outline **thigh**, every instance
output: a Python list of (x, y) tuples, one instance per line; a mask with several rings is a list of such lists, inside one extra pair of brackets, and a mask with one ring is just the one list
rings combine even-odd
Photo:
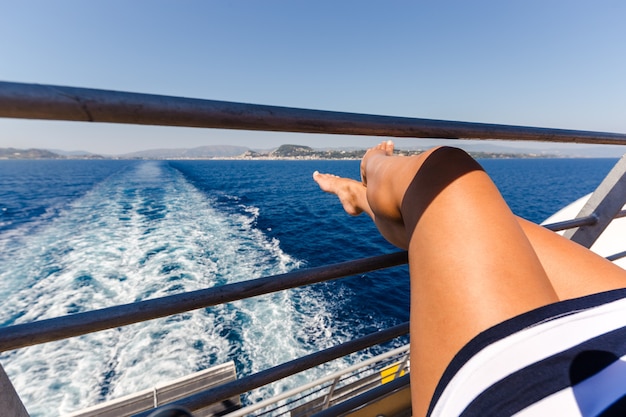
[(626, 287), (626, 271), (611, 262), (580, 245), (538, 225), (522, 219), (517, 219), (531, 243), (559, 299), (563, 300)]

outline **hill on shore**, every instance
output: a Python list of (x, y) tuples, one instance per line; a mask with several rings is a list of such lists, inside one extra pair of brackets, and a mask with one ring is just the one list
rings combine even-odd
[(0, 148), (0, 159), (64, 159), (64, 157), (60, 155), (46, 150), (38, 149), (28, 149), (6, 148)]

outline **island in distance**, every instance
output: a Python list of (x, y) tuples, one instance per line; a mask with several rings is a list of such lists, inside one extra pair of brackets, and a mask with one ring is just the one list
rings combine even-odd
[[(268, 150), (253, 150), (246, 147), (227, 145), (219, 145), (205, 146), (186, 149), (155, 149), (117, 155), (101, 155), (80, 151), (67, 151), (52, 149), (32, 149), (0, 148), (0, 159), (130, 159), (156, 160), (173, 159), (188, 159), (192, 160), (213, 159), (271, 160), (276, 159), (304, 160), (319, 159), (361, 159), (367, 149), (339, 148), (315, 149), (309, 146), (285, 144), (274, 149)], [(572, 157), (619, 157), (624, 150), (619, 148), (619, 153), (615, 150), (600, 146), (579, 151), (573, 149), (569, 151), (561, 149), (544, 150), (521, 149), (489, 144), (476, 144), (463, 146), (474, 158), (549, 158)], [(407, 149), (397, 149), (396, 153), (403, 155), (419, 154), (423, 149)]]

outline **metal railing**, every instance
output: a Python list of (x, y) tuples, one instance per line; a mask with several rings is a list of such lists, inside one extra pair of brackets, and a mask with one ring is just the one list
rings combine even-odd
[(361, 274), (379, 269), (407, 264), (407, 255), (405, 251), (314, 268), (307, 269), (204, 289), (127, 304), (2, 328), (0, 332), (0, 352), (67, 338), (163, 317), (252, 297), (340, 278)]
[(626, 134), (515, 126), (374, 115), (293, 108), (122, 92), (47, 85), (0, 82), (0, 117), (135, 124), (291, 132), (422, 138), (475, 139), (496, 139), (577, 143), (610, 144), (626, 144)]
[[(321, 351), (310, 354), (237, 380), (193, 395), (177, 401), (174, 403), (192, 410), (195, 410), (231, 397), (235, 395), (244, 393), (284, 378), (333, 360), (407, 334), (409, 327), (408, 322), (370, 334)], [(151, 411), (138, 414), (134, 417), (147, 417)]]
[[(605, 144), (626, 144), (626, 134), (621, 134), (435, 120), (300, 109), (79, 88), (43, 85), (0, 82), (0, 117), (215, 128), (396, 137), (464, 139), (496, 139)], [(11, 326), (0, 329), (0, 352), (85, 334), (260, 295), (404, 264), (408, 261), (406, 251), (237, 283), (25, 324)], [(403, 324), (288, 362), (258, 373), (191, 396), (176, 402), (193, 410), (235, 395), (243, 393), (334, 359), (408, 333), (408, 324)], [(405, 376), (327, 410), (319, 415), (335, 415), (407, 384), (409, 379)], [(605, 221), (606, 213), (599, 215), (592, 209), (579, 218), (545, 226), (552, 230), (591, 227)], [(16, 410), (15, 415), (27, 415), (20, 411), (21, 403), (6, 378), (0, 378), (0, 406), (4, 410)], [(612, 217), (626, 217), (626, 211), (619, 211), (623, 205), (613, 199), (611, 204)], [(0, 377), (5, 374), (0, 366)]]
[[(293, 389), (229, 414), (229, 417), (242, 417), (248, 415), (284, 400), (294, 397), (301, 399), (300, 395), (316, 387), (322, 386), (314, 393), (325, 400), (317, 407), (321, 410), (327, 409), (333, 400), (336, 392), (341, 381), (348, 378), (353, 377), (356, 372), (360, 373), (370, 371), (377, 368), (371, 366), (382, 362), (384, 364), (400, 362), (400, 364), (405, 365), (409, 356), (409, 347), (407, 345), (392, 350), (380, 355), (358, 363), (349, 367)], [(404, 367), (400, 366), (400, 372)], [(402, 375), (398, 372), (398, 378)], [(281, 408), (280, 404), (275, 408)], [(263, 415), (269, 414), (264, 411)], [(391, 357), (392, 361), (388, 361)]]

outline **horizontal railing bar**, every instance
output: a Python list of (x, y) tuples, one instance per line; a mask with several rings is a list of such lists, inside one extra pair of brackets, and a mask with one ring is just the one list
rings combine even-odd
[(552, 231), (559, 231), (577, 227), (592, 225), (596, 224), (598, 219), (595, 215), (592, 215), (584, 217), (578, 218), (553, 223), (544, 225), (542, 226)]
[(626, 257), (626, 251), (622, 251), (622, 252), (617, 253), (606, 257), (606, 259), (612, 262), (616, 260), (622, 259), (622, 258)]
[[(583, 217), (547, 224), (542, 226), (552, 231), (559, 231), (573, 228), (577, 227), (593, 225), (597, 223), (597, 216), (593, 215)], [(626, 210), (621, 210), (614, 218), (614, 219), (626, 217)]]
[(320, 267), (312, 268), (205, 289), (96, 310), (68, 315), (29, 323), (0, 328), (0, 352), (67, 338), (153, 319), (279, 291), (359, 274), (379, 269), (407, 264), (407, 252), (398, 252), (390, 254), (382, 255)]
[(229, 102), (93, 89), (48, 85), (0, 82), (0, 117), (155, 125), (291, 132), (422, 138), (530, 140), (537, 141), (607, 144), (626, 144), (626, 134), (477, 123), (349, 113)]
[[(409, 333), (409, 323), (407, 322), (371, 334), (293, 360), (240, 379), (220, 385), (171, 403), (169, 405), (178, 405), (193, 411), (242, 393), (247, 392), (265, 385), (350, 354)], [(146, 417), (156, 410), (152, 409), (135, 415), (133, 417)]]
[(410, 375), (406, 373), (406, 375), (367, 391), (357, 396), (337, 404), (327, 409), (314, 414), (312, 417), (335, 417), (356, 409), (368, 404), (369, 403), (404, 388), (410, 384)]

